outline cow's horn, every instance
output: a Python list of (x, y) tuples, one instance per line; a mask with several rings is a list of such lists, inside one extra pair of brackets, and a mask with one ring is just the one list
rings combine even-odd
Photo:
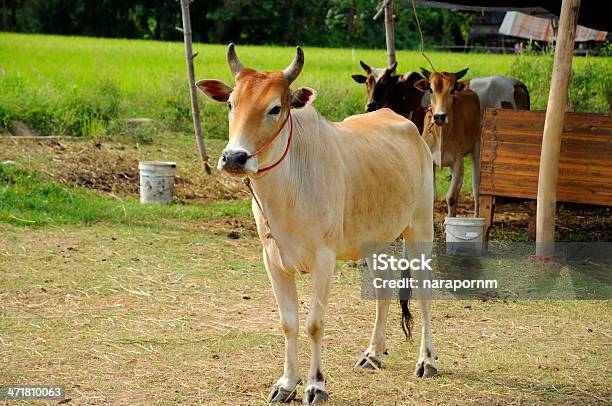
[(234, 43), (230, 43), (228, 47), (227, 56), (227, 61), (234, 78), (244, 67), (238, 58), (234, 48)]
[(290, 83), (294, 81), (298, 76), (303, 68), (304, 60), (304, 55), (303, 50), (298, 45), (296, 48), (296, 55), (293, 61), (287, 68), (282, 71), (284, 78)]

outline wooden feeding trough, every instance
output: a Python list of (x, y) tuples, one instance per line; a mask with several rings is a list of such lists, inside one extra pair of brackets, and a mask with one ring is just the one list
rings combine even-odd
[[(543, 135), (546, 113), (542, 111), (528, 111), (497, 109), (487, 109), (485, 116), (482, 134), (480, 199), (480, 215), (485, 218), (484, 239), (488, 241), (488, 234), (492, 223), (496, 197), (509, 197), (535, 200), (538, 196), (538, 184)], [(573, 113), (567, 112), (565, 117), (561, 135), (561, 147), (556, 188), (557, 194), (557, 201), (612, 206), (612, 116), (608, 114), (584, 113)]]

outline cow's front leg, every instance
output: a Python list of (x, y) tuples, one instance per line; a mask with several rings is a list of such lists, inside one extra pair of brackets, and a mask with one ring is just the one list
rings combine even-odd
[(297, 294), (294, 274), (282, 269), (274, 264), (270, 259), (265, 249), (263, 253), (264, 263), (273, 289), (280, 315), (282, 329), (285, 336), (285, 359), (283, 376), (277, 381), (268, 397), (268, 402), (281, 403), (289, 402), (295, 398), (298, 384), (300, 383), (300, 378), (297, 351), (298, 317)]
[(307, 383), (304, 393), (303, 404), (312, 404), (324, 402), (328, 399), (328, 394), (325, 387), (325, 383), (321, 359), (322, 349), (322, 342), (324, 330), (324, 320), (333, 278), (333, 274), (335, 265), (335, 256), (333, 252), (329, 251), (317, 253), (317, 257), (311, 273), (312, 279), (312, 297), (309, 312), (305, 324), (306, 331), (310, 340), (311, 350), (311, 361)]
[(461, 191), (464, 173), (464, 162), (462, 157), (456, 160), (451, 168), (451, 183), (446, 195), (446, 199), (448, 211), (448, 215), (455, 218), (457, 209), (458, 201)]

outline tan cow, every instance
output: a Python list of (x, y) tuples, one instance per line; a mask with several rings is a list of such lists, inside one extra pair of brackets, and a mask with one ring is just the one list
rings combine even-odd
[[(281, 72), (264, 72), (242, 67), (231, 43), (228, 50), (228, 61), (236, 83), (234, 88), (215, 80), (200, 80), (197, 87), (214, 100), (229, 104), (229, 141), (218, 162), (218, 169), (233, 176), (248, 177), (254, 193), (252, 207), (263, 249), (263, 257), (278, 306), (285, 339), (285, 357), (284, 372), (268, 397), (270, 402), (287, 402), (293, 399), (301, 379), (297, 355), (298, 301), (295, 280), (296, 273), (310, 273), (312, 278), (312, 301), (304, 326), (311, 343), (311, 359), (303, 400), (307, 405), (328, 399), (321, 361), (324, 320), (336, 259), (360, 259), (363, 242), (391, 241), (402, 234), (412, 255), (418, 255), (415, 248), (419, 242), (431, 244), (433, 237), (433, 181), (431, 153), (413, 123), (387, 109), (351, 117), (339, 123), (332, 123), (323, 118), (312, 105), (315, 98), (314, 90), (304, 87), (294, 90), (289, 87), (302, 70), (304, 56), (299, 46), (293, 63)], [(422, 317), (422, 340), (415, 373), (422, 378), (436, 375), (436, 355), (431, 336), (429, 301), (418, 299)], [(358, 365), (365, 366), (379, 365), (385, 350), (385, 329), (389, 300), (378, 300), (376, 310), (376, 318), (370, 344)], [(403, 324), (408, 323), (409, 314), (403, 304)]]
[(458, 82), (467, 72), (467, 68), (456, 73), (440, 72), (430, 72), (421, 68), (426, 79), (421, 79), (415, 83), (415, 87), (422, 91), (431, 93), (430, 105), (424, 120), (423, 136), (432, 152), (434, 164), (439, 167), (450, 167), (452, 175), (451, 182), (446, 197), (448, 216), (455, 217), (464, 175), (464, 157), (469, 154), (472, 162), (472, 185), (475, 208), (474, 216), (478, 217), (479, 209), (480, 157), (480, 104), (478, 96), (471, 90), (465, 88), (465, 84)]

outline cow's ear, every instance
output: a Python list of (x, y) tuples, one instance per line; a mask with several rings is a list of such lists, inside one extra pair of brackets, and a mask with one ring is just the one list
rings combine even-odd
[(357, 75), (352, 75), (353, 80), (358, 83), (365, 83), (367, 79), (366, 76), (362, 75), (355, 74)]
[(430, 83), (428, 80), (424, 79), (421, 79), (414, 83), (415, 88), (416, 88), (421, 91), (424, 92), (428, 91), (430, 88)]
[(458, 80), (462, 78), (468, 72), (469, 68), (466, 68), (456, 73), (455, 74), (456, 80)]
[(456, 82), (455, 86), (455, 90), (458, 91), (462, 91), (464, 90), (466, 86), (465, 83), (460, 82)]
[(291, 93), (291, 108), (301, 108), (309, 104), (313, 103), (316, 98), (317, 94), (313, 89), (306, 87), (302, 87)]
[(429, 79), (429, 77), (431, 73), (431, 72), (422, 67), (420, 68), (422, 73), (425, 78)]
[(229, 86), (220, 81), (216, 80), (199, 80), (196, 84), (197, 88), (201, 91), (206, 95), (215, 101), (224, 103), (228, 101), (230, 95), (233, 89)]

